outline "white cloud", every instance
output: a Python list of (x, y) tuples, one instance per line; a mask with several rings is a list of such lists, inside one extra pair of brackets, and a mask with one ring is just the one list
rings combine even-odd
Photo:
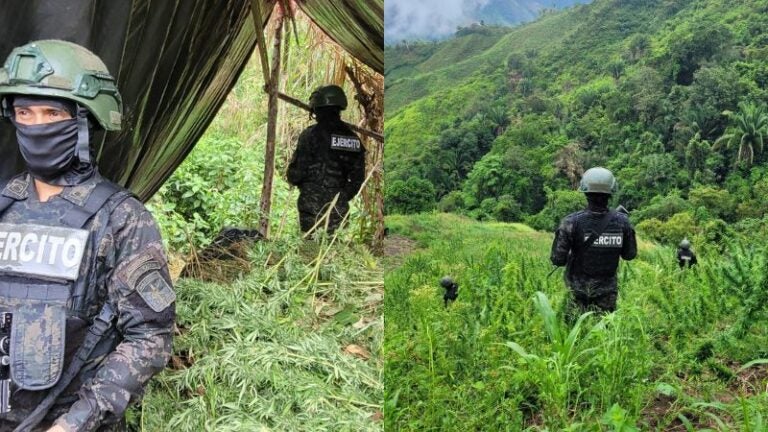
[(396, 42), (403, 39), (435, 38), (448, 35), (455, 32), (457, 26), (466, 25), (474, 21), (472, 15), (478, 8), (488, 3), (489, 0), (385, 0), (385, 37), (388, 42)]

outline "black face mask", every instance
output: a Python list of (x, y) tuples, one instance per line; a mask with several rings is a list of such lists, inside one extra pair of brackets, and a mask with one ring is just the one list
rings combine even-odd
[(75, 162), (76, 150), (78, 138), (78, 118), (74, 118), (51, 123), (35, 125), (24, 125), (13, 121), (17, 130), (16, 134), (21, 153), (29, 170), (35, 177), (47, 182), (52, 182), (69, 171)]

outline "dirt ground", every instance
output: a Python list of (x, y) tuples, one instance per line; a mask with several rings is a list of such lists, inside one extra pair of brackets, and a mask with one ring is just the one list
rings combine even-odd
[(388, 235), (384, 240), (384, 267), (386, 272), (399, 266), (407, 256), (417, 249), (417, 242), (414, 240), (404, 236), (398, 235)]

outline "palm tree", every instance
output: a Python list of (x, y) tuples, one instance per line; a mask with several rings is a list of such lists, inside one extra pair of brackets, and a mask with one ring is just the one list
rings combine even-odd
[(720, 143), (724, 142), (728, 148), (738, 144), (737, 162), (744, 162), (749, 166), (754, 162), (755, 150), (762, 153), (765, 135), (768, 135), (768, 114), (766, 114), (764, 106), (751, 103), (745, 103), (743, 102), (739, 104), (739, 112), (735, 113), (728, 111), (723, 112), (730, 120), (732, 125), (726, 132), (726, 133), (715, 142), (715, 147), (719, 147)]
[(691, 140), (695, 135), (699, 135), (700, 139), (707, 140), (712, 139), (715, 132), (716, 134), (719, 124), (719, 120), (703, 110), (693, 108), (685, 111), (681, 119), (674, 126), (675, 130), (686, 133), (684, 139)]
[(559, 150), (556, 155), (554, 164), (556, 168), (568, 178), (571, 184), (574, 189), (578, 186), (580, 178), (584, 171), (582, 162), (584, 157), (584, 153), (581, 149), (581, 144), (578, 142), (572, 142)]
[(510, 119), (507, 113), (506, 108), (502, 105), (497, 105), (489, 108), (485, 114), (487, 119), (491, 121), (494, 125), (494, 136), (498, 136), (502, 134), (510, 123)]
[(703, 171), (706, 166), (706, 159), (711, 150), (711, 145), (709, 141), (701, 139), (700, 133), (696, 132), (694, 136), (689, 141), (685, 151), (685, 158), (691, 179), (697, 171)]

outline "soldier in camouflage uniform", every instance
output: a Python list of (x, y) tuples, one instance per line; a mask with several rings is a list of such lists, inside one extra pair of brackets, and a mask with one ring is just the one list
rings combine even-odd
[(339, 195), (335, 205), (330, 212), (328, 223), (328, 231), (333, 233), (349, 210), (348, 202), (357, 194), (365, 178), (365, 150), (358, 136), (341, 120), (340, 112), (348, 107), (346, 96), (340, 87), (333, 85), (320, 87), (310, 97), (310, 107), (318, 123), (303, 131), (298, 140), (298, 144), (288, 168), (287, 178), (290, 184), (297, 186), (300, 191), (298, 206), (301, 230), (306, 233), (324, 216), (334, 198)]
[[(122, 103), (114, 81), (103, 62), (89, 50), (69, 42), (51, 40), (34, 42), (14, 49), (0, 72), (0, 98), (4, 115), (15, 125), (20, 149), (28, 170), (0, 187), (0, 305), (4, 342), (0, 344), (1, 364), (7, 366), (4, 385), (10, 386), (9, 399), (0, 412), (0, 430), (69, 431), (124, 430), (123, 416), (128, 404), (139, 400), (149, 379), (164, 368), (170, 356), (175, 309), (175, 298), (159, 231), (152, 217), (143, 204), (125, 190), (103, 178), (96, 169), (89, 137), (93, 127), (113, 131), (121, 129)], [(46, 399), (54, 402), (49, 410), (44, 409)]]
[(587, 209), (567, 215), (561, 222), (556, 232), (551, 251), (551, 262), (557, 266), (566, 266), (565, 281), (571, 292), (571, 296), (567, 309), (567, 318), (572, 321), (576, 315), (588, 310), (599, 312), (611, 312), (615, 310), (618, 291), (616, 273), (620, 256), (625, 260), (633, 260), (637, 253), (635, 232), (626, 214), (608, 210), (608, 202), (611, 195), (616, 192), (618, 185), (612, 173), (604, 168), (597, 167), (586, 171), (581, 181), (579, 190), (585, 193), (587, 200)]

